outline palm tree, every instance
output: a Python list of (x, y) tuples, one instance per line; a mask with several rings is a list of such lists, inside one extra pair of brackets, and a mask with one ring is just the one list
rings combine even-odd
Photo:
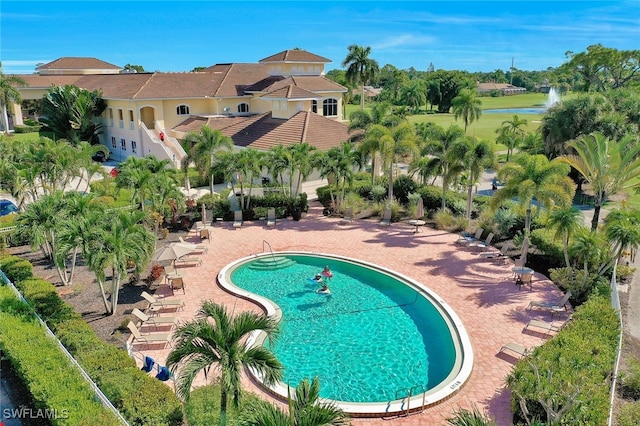
[(464, 169), (464, 160), (468, 147), (464, 139), (464, 132), (459, 126), (453, 125), (446, 129), (436, 125), (422, 128), (423, 135), (426, 139), (421, 158), (411, 163), (409, 174), (412, 176), (416, 174), (422, 177), (423, 181), (432, 176), (442, 176), (442, 209), (446, 209), (446, 193), (450, 184)]
[(506, 201), (517, 198), (526, 211), (525, 234), (529, 235), (531, 223), (532, 209), (535, 200), (538, 206), (550, 209), (555, 206), (567, 207), (571, 203), (575, 190), (575, 183), (568, 177), (569, 169), (567, 165), (557, 162), (551, 162), (543, 155), (532, 156), (522, 152), (515, 161), (507, 164), (498, 172), (498, 177), (505, 185), (494, 193), (490, 201), (491, 208), (495, 209)]
[(333, 403), (319, 401), (319, 381), (316, 376), (310, 384), (307, 378), (302, 380), (296, 389), (294, 399), (289, 396), (288, 413), (264, 400), (256, 400), (247, 410), (239, 424), (243, 426), (282, 426), (286, 425), (299, 426), (345, 426), (349, 424), (349, 418)]
[(616, 261), (620, 259), (624, 251), (629, 250), (635, 251), (640, 245), (640, 211), (625, 208), (621, 210), (614, 210), (609, 213), (606, 218), (604, 227), (605, 233), (608, 239), (613, 246), (615, 251)]
[(361, 154), (356, 150), (351, 142), (343, 141), (339, 147), (332, 148), (325, 154), (319, 156), (317, 164), (322, 178), (333, 178), (340, 195), (339, 197), (334, 197), (333, 190), (333, 185), (329, 185), (330, 196), (333, 204), (338, 211), (344, 200), (346, 188), (347, 184), (353, 182), (353, 173), (355, 168), (361, 168), (363, 163)]
[(210, 301), (204, 301), (195, 319), (180, 326), (174, 335), (176, 341), (173, 349), (168, 355), (167, 364), (175, 375), (175, 386), (178, 397), (188, 401), (193, 381), (200, 372), (208, 372), (213, 365), (220, 370), (220, 380), (221, 396), (220, 400), (221, 426), (226, 425), (227, 400), (230, 395), (237, 406), (241, 393), (241, 373), (243, 368), (250, 368), (263, 378), (265, 385), (272, 385), (281, 379), (283, 367), (270, 350), (263, 346), (249, 347), (246, 342), (246, 338), (249, 334), (259, 331), (264, 333), (272, 345), (278, 334), (278, 324), (273, 318), (252, 312), (243, 312), (232, 318), (224, 307)]
[(421, 80), (413, 79), (415, 80), (411, 80), (402, 87), (401, 92), (400, 98), (403, 103), (412, 109), (414, 113), (417, 113), (420, 109), (421, 106), (425, 105), (426, 101), (426, 94), (425, 90), (424, 85)]
[[(522, 127), (528, 124), (526, 119), (520, 120), (518, 116), (514, 115), (512, 119), (503, 121), (501, 127), (495, 130), (498, 135), (497, 142), (501, 143), (507, 146), (507, 163), (515, 147), (524, 143), (526, 133)], [(531, 154), (540, 154), (538, 152)]]
[(570, 142), (566, 145), (576, 151), (576, 155), (565, 155), (558, 157), (558, 161), (565, 163), (577, 170), (589, 184), (594, 195), (595, 207), (591, 226), (592, 232), (597, 229), (601, 208), (611, 195), (624, 191), (640, 187), (640, 146), (633, 137), (625, 137), (617, 144), (612, 144), (610, 139), (597, 132), (589, 135), (585, 135), (576, 140)]
[[(263, 152), (257, 150), (252, 148), (248, 148), (238, 152), (236, 156), (237, 171), (242, 174), (243, 178), (240, 182), (241, 202), (242, 210), (249, 209), (251, 204), (251, 197), (253, 185), (253, 181), (257, 178), (261, 176), (263, 160), (264, 156)], [(246, 200), (246, 205), (245, 207), (244, 186), (244, 182), (247, 182), (249, 186), (248, 194)]]
[[(301, 183), (310, 175), (313, 170), (313, 165), (315, 162), (315, 153), (317, 148), (306, 142), (292, 145), (287, 148), (289, 155), (289, 188), (291, 197), (297, 196), (301, 189)], [(297, 181), (296, 187), (294, 193), (293, 182), (295, 178)]]
[(571, 267), (568, 250), (569, 246), (569, 240), (572, 234), (573, 234), (583, 227), (584, 218), (581, 211), (577, 208), (572, 206), (571, 207), (555, 209), (550, 212), (548, 219), (548, 226), (556, 230), (555, 238), (561, 238), (563, 243), (563, 249), (565, 260), (566, 267)]
[(464, 156), (463, 162), (467, 176), (467, 199), (466, 218), (468, 222), (471, 219), (472, 197), (473, 186), (476, 185), (485, 169), (493, 165), (495, 161), (495, 156), (493, 151), (488, 143), (484, 141), (479, 141), (475, 137), (466, 139), (467, 151)]
[(16, 89), (16, 86), (28, 86), (28, 83), (20, 77), (15, 75), (7, 75), (2, 72), (2, 65), (0, 61), (0, 103), (2, 106), (2, 126), (5, 134), (9, 134), (8, 105), (12, 103), (20, 104), (21, 100), (20, 92)]
[(208, 173), (210, 173), (210, 191), (212, 196), (214, 192), (214, 176), (211, 172), (212, 165), (215, 163), (214, 158), (215, 152), (225, 148), (231, 150), (234, 145), (233, 141), (230, 137), (223, 135), (221, 131), (212, 129), (208, 125), (203, 125), (198, 132), (191, 132), (184, 136), (183, 142), (189, 147), (189, 156), (193, 161), (202, 178)]
[(62, 192), (55, 192), (27, 205), (24, 211), (18, 217), (16, 221), (17, 231), (20, 235), (26, 236), (32, 248), (40, 247), (44, 256), (53, 262), (57, 247), (56, 245), (57, 241), (56, 234), (60, 229), (65, 220), (65, 212)]
[(287, 150), (282, 144), (269, 148), (264, 159), (267, 169), (272, 177), (279, 183), (283, 193), (285, 189), (284, 182), (284, 174), (288, 167), (288, 155)]
[(364, 87), (377, 73), (379, 68), (377, 62), (369, 57), (372, 48), (359, 46), (354, 44), (348, 47), (348, 53), (342, 64), (343, 67), (347, 67), (346, 73), (346, 77), (348, 81), (354, 84), (360, 83), (362, 89), (361, 96), (361, 109), (364, 109), (364, 102), (365, 96), (364, 91)]
[(468, 125), (479, 118), (482, 113), (481, 107), (482, 103), (478, 98), (475, 91), (468, 89), (462, 89), (458, 95), (452, 101), (452, 106), (454, 114), (456, 120), (461, 117), (462, 117), (464, 124), (464, 132), (466, 132)]

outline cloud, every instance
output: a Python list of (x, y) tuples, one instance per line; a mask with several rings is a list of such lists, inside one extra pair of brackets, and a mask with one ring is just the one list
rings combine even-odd
[(430, 36), (408, 34), (399, 34), (401, 35), (390, 36), (376, 43), (372, 44), (372, 49), (379, 50), (385, 50), (399, 47), (433, 45), (437, 38)]

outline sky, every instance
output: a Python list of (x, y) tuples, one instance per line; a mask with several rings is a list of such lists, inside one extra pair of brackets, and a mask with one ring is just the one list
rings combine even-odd
[(0, 59), (4, 74), (29, 74), (35, 71), (36, 64), (50, 62), (61, 57), (94, 57), (121, 67), (127, 64), (142, 65), (146, 71), (189, 72), (195, 67), (232, 62), (254, 63), (273, 54), (297, 47), (332, 60), (324, 70), (340, 69), (350, 45), (371, 46), (371, 56), (381, 67), (389, 63), (400, 69), (427, 70), (431, 63), (435, 69), (478, 71), (508, 70), (512, 64), (520, 70), (541, 70), (567, 62), (566, 51), (583, 52), (589, 46), (597, 43), (620, 50), (640, 49), (640, 0), (618, 1), (444, 1), (205, 1), (28, 1), (2, 1), (0, 5)]

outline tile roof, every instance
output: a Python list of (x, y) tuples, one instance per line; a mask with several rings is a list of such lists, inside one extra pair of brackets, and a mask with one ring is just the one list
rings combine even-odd
[(31, 89), (47, 89), (53, 85), (62, 86), (73, 84), (77, 86), (76, 82), (84, 76), (80, 75), (49, 75), (27, 74), (15, 74), (15, 76), (19, 77), (27, 83), (27, 87), (19, 86), (20, 90)]
[(288, 77), (279, 77), (266, 79), (246, 88), (245, 91), (257, 91), (272, 92), (291, 85), (294, 85), (300, 88), (314, 93), (321, 92), (347, 92), (346, 88), (322, 76), (290, 76)]
[(328, 63), (332, 62), (331, 60), (309, 52), (304, 50), (296, 49), (291, 50), (286, 50), (270, 56), (259, 61), (260, 63), (275, 62), (299, 62), (310, 63), (308, 62), (317, 63)]
[(322, 99), (322, 96), (316, 94), (312, 92), (298, 87), (292, 84), (281, 88), (270, 92), (262, 96), (262, 98), (269, 99)]
[(76, 69), (80, 70), (85, 69), (97, 69), (120, 70), (123, 68), (95, 58), (87, 57), (62, 57), (46, 64), (44, 64), (36, 68), (36, 70), (42, 70), (65, 69), (65, 70)]
[(296, 143), (307, 142), (322, 151), (326, 151), (335, 146), (339, 146), (342, 141), (348, 141), (350, 137), (347, 126), (339, 122), (311, 112), (300, 111), (288, 120), (272, 118), (271, 112), (247, 117), (190, 117), (172, 129), (179, 132), (198, 131), (204, 125), (220, 130), (223, 134), (232, 138), (236, 146), (249, 147), (261, 150), (267, 150), (274, 146), (281, 145), (288, 146)]

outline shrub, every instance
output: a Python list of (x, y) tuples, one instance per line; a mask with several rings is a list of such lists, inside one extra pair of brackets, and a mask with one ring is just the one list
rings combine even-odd
[(39, 131), (42, 126), (38, 125), (18, 125), (14, 126), (15, 133), (19, 134), (40, 132)]
[(623, 394), (626, 398), (640, 399), (640, 359), (636, 358), (633, 358), (628, 361), (628, 367), (621, 374), (621, 378)]
[(618, 426), (636, 426), (640, 424), (640, 401), (636, 401), (631, 403), (626, 403), (621, 406), (617, 415)]
[(400, 203), (404, 205), (408, 204), (408, 195), (417, 191), (417, 183), (410, 177), (406, 175), (400, 175), (394, 180), (393, 185), (393, 195)]
[(54, 287), (50, 282), (37, 278), (32, 278), (25, 280), (16, 282), (16, 285), (20, 290), (27, 301), (50, 327), (54, 329), (62, 322), (80, 317), (75, 312), (72, 307), (65, 303), (58, 295)]
[(550, 277), (554, 283), (566, 291), (571, 291), (572, 295), (571, 299), (574, 306), (578, 306), (584, 303), (594, 292), (600, 286), (604, 286), (608, 289), (608, 282), (606, 278), (594, 274), (590, 274), (585, 278), (585, 273), (583, 269), (578, 269), (570, 267), (554, 268), (549, 269)]
[(5, 256), (0, 258), (0, 268), (12, 282), (17, 282), (32, 277), (33, 271), (33, 267), (29, 261), (20, 258), (16, 256)]
[(493, 218), (493, 220), (495, 223), (497, 232), (500, 237), (509, 238), (513, 237), (515, 233), (518, 222), (518, 216), (512, 209), (508, 208), (500, 208), (495, 211)]
[(632, 278), (633, 275), (636, 270), (637, 269), (624, 265), (618, 265), (616, 268), (616, 279), (618, 282), (625, 281)]
[(435, 225), (437, 229), (441, 229), (450, 232), (456, 232), (464, 230), (466, 226), (466, 219), (461, 217), (457, 217), (452, 214), (449, 210), (438, 210), (434, 216)]
[(564, 264), (564, 257), (562, 244), (554, 238), (555, 233), (549, 229), (539, 228), (541, 229), (536, 229), (531, 232), (530, 237), (531, 244), (536, 246), (541, 251), (549, 257), (549, 266), (558, 266)]

